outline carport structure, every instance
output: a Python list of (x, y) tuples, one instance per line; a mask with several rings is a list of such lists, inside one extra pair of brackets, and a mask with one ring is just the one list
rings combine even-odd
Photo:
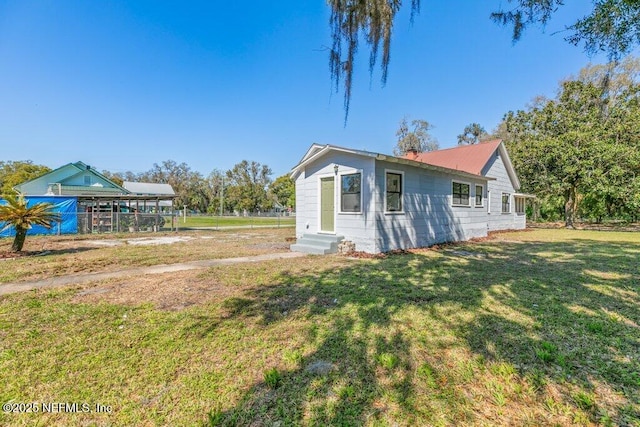
[(169, 217), (169, 227), (171, 231), (177, 230), (176, 213), (174, 206), (175, 195), (150, 195), (128, 194), (118, 195), (77, 195), (78, 205), (78, 234), (91, 233), (128, 232), (147, 231), (160, 231), (165, 225), (165, 216)]

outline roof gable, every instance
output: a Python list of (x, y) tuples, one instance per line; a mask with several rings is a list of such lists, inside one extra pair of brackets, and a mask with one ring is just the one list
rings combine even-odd
[(433, 151), (414, 154), (408, 153), (401, 157), (438, 166), (464, 171), (473, 174), (481, 174), (484, 167), (501, 143), (501, 140), (494, 140), (477, 144), (460, 146), (451, 148)]
[(311, 157), (321, 150), (326, 146), (315, 143), (311, 145), (311, 146), (307, 151), (298, 164), (302, 163), (310, 157)]
[[(14, 187), (17, 190), (22, 193), (38, 187), (46, 187), (51, 184), (57, 183), (65, 185), (72, 182), (80, 176), (87, 174), (91, 175), (93, 178), (91, 185), (87, 185), (86, 188), (99, 183), (102, 187), (111, 188), (125, 194), (129, 193), (127, 190), (113, 182), (90, 166), (80, 161), (73, 163), (69, 163), (59, 167), (41, 176), (19, 184)], [(71, 184), (76, 186), (79, 184)]]
[(507, 151), (502, 140), (497, 139), (476, 144), (460, 146), (451, 148), (415, 154), (411, 153), (405, 154), (402, 158), (416, 161), (478, 175), (485, 175), (485, 167), (489, 162), (498, 150), (515, 189), (520, 189), (520, 183), (513, 167)]
[(64, 165), (50, 171), (40, 176), (26, 181), (16, 185), (14, 188), (19, 191), (23, 186), (40, 181), (47, 183), (50, 177), (56, 176), (69, 176), (78, 173), (79, 169), (74, 163), (69, 163)]

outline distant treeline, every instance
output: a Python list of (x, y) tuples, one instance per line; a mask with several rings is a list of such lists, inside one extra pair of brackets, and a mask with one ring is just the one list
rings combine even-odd
[[(185, 163), (178, 164), (172, 160), (167, 160), (153, 166), (149, 171), (137, 174), (129, 171), (123, 173), (104, 170), (102, 174), (120, 186), (125, 181), (163, 183), (169, 183), (176, 193), (176, 204), (199, 212), (218, 213), (223, 206), (224, 211), (265, 211), (277, 207), (295, 209), (295, 186), (287, 174), (273, 180), (271, 168), (257, 162), (244, 160), (227, 171), (214, 170), (206, 177), (199, 172), (193, 170)], [(14, 194), (13, 186), (42, 175), (50, 171), (50, 167), (34, 164), (30, 161), (0, 161), (0, 191), (4, 194)]]

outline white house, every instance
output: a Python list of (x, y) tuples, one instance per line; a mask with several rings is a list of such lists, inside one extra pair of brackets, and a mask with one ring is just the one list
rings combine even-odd
[(329, 145), (313, 144), (290, 174), (296, 185), (296, 229), (297, 243), (291, 246), (291, 250), (312, 253), (335, 253), (338, 241), (345, 240), (355, 243), (356, 250), (373, 253), (427, 246), (442, 242), (457, 241), (486, 236), (489, 231), (526, 228), (525, 201), (529, 195), (519, 193), (520, 183), (501, 139), (487, 142), (424, 153), (411, 152), (403, 157), (399, 157)]

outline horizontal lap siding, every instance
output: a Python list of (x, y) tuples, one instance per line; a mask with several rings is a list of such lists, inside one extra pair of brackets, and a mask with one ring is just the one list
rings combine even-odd
[(302, 234), (311, 232), (311, 229), (315, 230), (316, 224), (317, 226), (315, 215), (310, 214), (317, 211), (317, 201), (315, 195), (315, 191), (317, 191), (317, 186), (313, 185), (311, 181), (305, 175), (305, 171), (303, 171), (296, 180), (295, 184), (296, 198), (296, 236), (301, 238)]
[[(297, 208), (296, 233), (299, 238), (303, 233), (318, 233), (318, 210), (319, 198), (318, 185), (320, 176), (333, 176), (337, 184), (335, 188), (335, 206), (339, 211), (340, 203), (340, 174), (361, 171), (362, 175), (361, 189), (362, 195), (362, 213), (357, 214), (347, 213), (337, 213), (335, 219), (335, 232), (356, 244), (356, 250), (373, 252), (374, 248), (375, 224), (373, 213), (373, 203), (372, 190), (374, 186), (374, 162), (373, 158), (338, 152), (330, 152), (316, 161), (309, 164), (296, 180), (296, 202)], [(338, 165), (339, 174), (335, 176), (334, 165)]]
[[(474, 207), (475, 184), (486, 185), (485, 181), (477, 181), (458, 178), (454, 175), (385, 162), (376, 162), (376, 197), (375, 201), (377, 229), (376, 244), (377, 251), (386, 251), (401, 248), (423, 247), (442, 242), (465, 240), (470, 238), (486, 236), (487, 231), (486, 214), (486, 207)], [(385, 184), (385, 169), (404, 171), (403, 195), (404, 214), (388, 214), (384, 212)], [(471, 207), (451, 207), (452, 179), (470, 184), (470, 199)]]
[[(497, 230), (518, 229), (523, 229), (526, 225), (526, 215), (519, 215), (515, 213), (515, 200), (513, 195), (516, 191), (506, 169), (501, 157), (494, 155), (485, 168), (485, 175), (496, 179), (489, 182), (489, 189), (491, 192), (491, 207), (487, 222), (489, 231)], [(511, 194), (511, 213), (502, 214), (502, 192)]]

